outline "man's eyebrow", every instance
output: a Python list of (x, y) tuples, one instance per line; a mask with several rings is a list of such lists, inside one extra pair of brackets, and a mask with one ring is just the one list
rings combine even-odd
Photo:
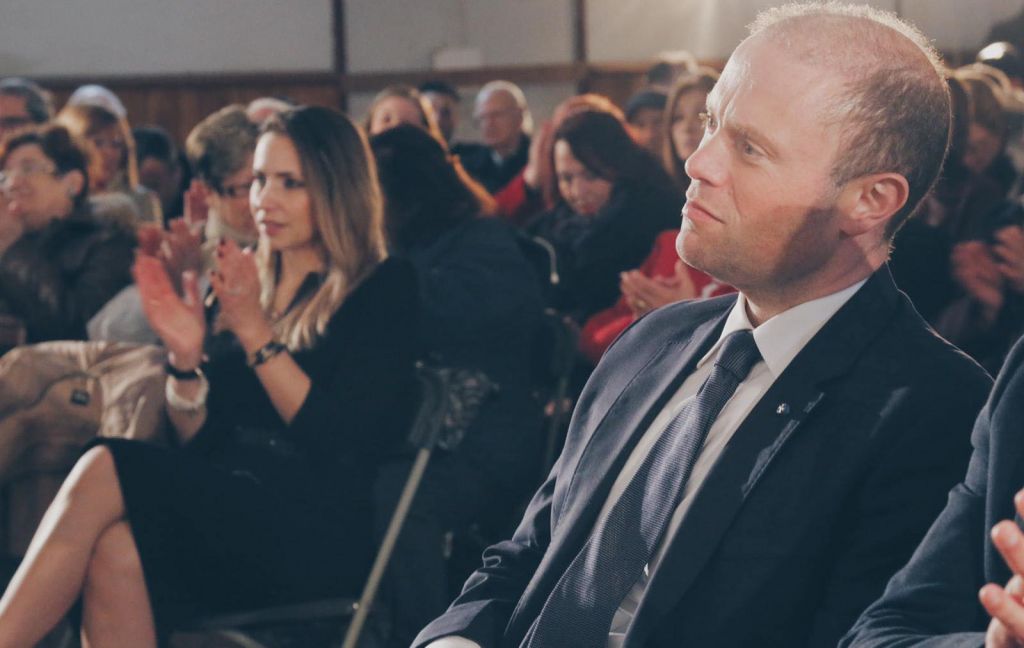
[(746, 140), (751, 142), (763, 149), (766, 155), (775, 158), (779, 157), (779, 149), (775, 141), (766, 133), (749, 124), (741, 122), (731, 121), (721, 126), (735, 138)]
[[(732, 120), (721, 126), (734, 137), (743, 138), (751, 141), (763, 148), (770, 157), (778, 157), (778, 148), (774, 140), (767, 135), (750, 124), (738, 123)], [(716, 114), (718, 107), (718, 96), (713, 89), (707, 96), (705, 104), (705, 113), (718, 117), (718, 121), (721, 122), (721, 116)]]

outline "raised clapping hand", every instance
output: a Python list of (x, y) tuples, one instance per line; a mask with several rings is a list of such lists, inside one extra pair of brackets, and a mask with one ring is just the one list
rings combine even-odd
[(528, 160), (524, 170), (524, 182), (534, 190), (542, 190), (547, 188), (542, 186), (553, 174), (552, 169), (552, 154), (555, 130), (553, 122), (549, 120), (542, 123), (540, 128), (532, 140), (528, 152)]
[(260, 281), (256, 263), (252, 250), (242, 249), (233, 241), (224, 239), (217, 245), (217, 268), (210, 273), (210, 281), (221, 307), (220, 316), (226, 327), (232, 331), (246, 349), (259, 346), (267, 342), (272, 336), (271, 328), (260, 302)]
[(147, 319), (168, 350), (168, 361), (179, 369), (186, 370), (194, 368), (200, 364), (205, 333), (205, 322), (196, 274), (188, 271), (183, 278), (183, 298), (178, 294), (161, 259), (140, 249), (138, 253), (132, 270)]
[[(1015, 522), (1004, 520), (993, 527), (991, 535), (994, 544), (1014, 574), (1004, 588), (994, 584), (985, 585), (980, 591), (979, 596), (982, 604), (992, 617), (986, 636), (986, 648), (1024, 648), (1024, 535)], [(1013, 499), (1019, 515), (1024, 515), (1024, 491), (1020, 491)]]
[(209, 190), (203, 182), (197, 179), (193, 179), (188, 189), (184, 195), (184, 221), (192, 229), (201, 231), (207, 220), (209, 208), (207, 198)]
[(161, 254), (165, 264), (172, 277), (180, 276), (188, 270), (197, 274), (202, 271), (202, 225), (190, 224), (187, 218), (178, 218), (170, 221), (168, 230), (164, 233)]
[(987, 244), (979, 241), (968, 241), (955, 246), (951, 257), (954, 277), (964, 290), (982, 306), (984, 316), (990, 323), (995, 320), (1004, 303), (1004, 295), (1003, 291), (1005, 279)]
[(677, 261), (672, 276), (649, 278), (637, 270), (622, 273), (620, 279), (620, 289), (634, 315), (639, 316), (649, 311), (667, 304), (686, 299), (691, 299), (697, 297), (697, 291), (683, 262)]
[(1006, 280), (1009, 287), (1018, 293), (1024, 293), (1024, 229), (1019, 226), (1013, 225), (1002, 228), (995, 233), (996, 242), (993, 246), (993, 252), (996, 258), (999, 270)]
[(179, 218), (170, 221), (168, 231), (163, 230), (157, 225), (148, 224), (140, 226), (137, 230), (138, 246), (141, 252), (159, 259), (164, 263), (169, 278), (176, 291), (181, 294), (182, 290), (181, 279), (184, 273), (188, 271), (198, 275), (202, 268), (201, 230), (189, 226), (184, 219)]

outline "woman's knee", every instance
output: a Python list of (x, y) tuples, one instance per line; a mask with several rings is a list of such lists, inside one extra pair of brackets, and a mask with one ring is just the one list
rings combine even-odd
[(96, 503), (95, 498), (102, 498), (106, 501), (117, 506), (121, 503), (119, 482), (113, 455), (105, 446), (96, 446), (87, 451), (77, 462), (66, 480), (61, 494), (66, 498), (86, 497)]
[(106, 446), (95, 446), (83, 454), (76, 463), (68, 479), (76, 479), (80, 480), (94, 478), (102, 478), (108, 476), (116, 475), (116, 469), (112, 453)]
[(118, 522), (105, 530), (98, 538), (89, 561), (86, 577), (86, 591), (110, 588), (118, 589), (126, 583), (140, 584), (143, 578), (143, 568), (135, 541), (127, 522)]

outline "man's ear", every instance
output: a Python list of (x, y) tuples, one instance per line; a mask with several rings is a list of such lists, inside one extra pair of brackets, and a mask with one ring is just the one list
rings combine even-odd
[(844, 217), (841, 228), (844, 233), (850, 236), (856, 236), (879, 228), (883, 229), (890, 218), (906, 204), (909, 194), (909, 186), (905, 176), (897, 173), (882, 173), (863, 176), (852, 180), (842, 191), (839, 201), (839, 206)]
[(61, 178), (61, 182), (69, 198), (73, 201), (80, 194), (84, 187), (85, 181), (85, 177), (80, 170), (75, 169), (65, 173)]

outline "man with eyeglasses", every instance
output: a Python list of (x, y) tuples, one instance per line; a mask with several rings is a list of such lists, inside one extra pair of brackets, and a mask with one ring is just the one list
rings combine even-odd
[(467, 172), (491, 193), (497, 193), (519, 174), (528, 161), (532, 120), (523, 92), (519, 87), (509, 81), (494, 81), (484, 85), (477, 96), (473, 118), (480, 132), (482, 143), (477, 145), (460, 145), (454, 149)]
[(33, 82), (23, 78), (11, 77), (0, 80), (0, 140), (13, 131), (26, 127), (47, 122), (53, 117), (52, 103), (48, 92)]

